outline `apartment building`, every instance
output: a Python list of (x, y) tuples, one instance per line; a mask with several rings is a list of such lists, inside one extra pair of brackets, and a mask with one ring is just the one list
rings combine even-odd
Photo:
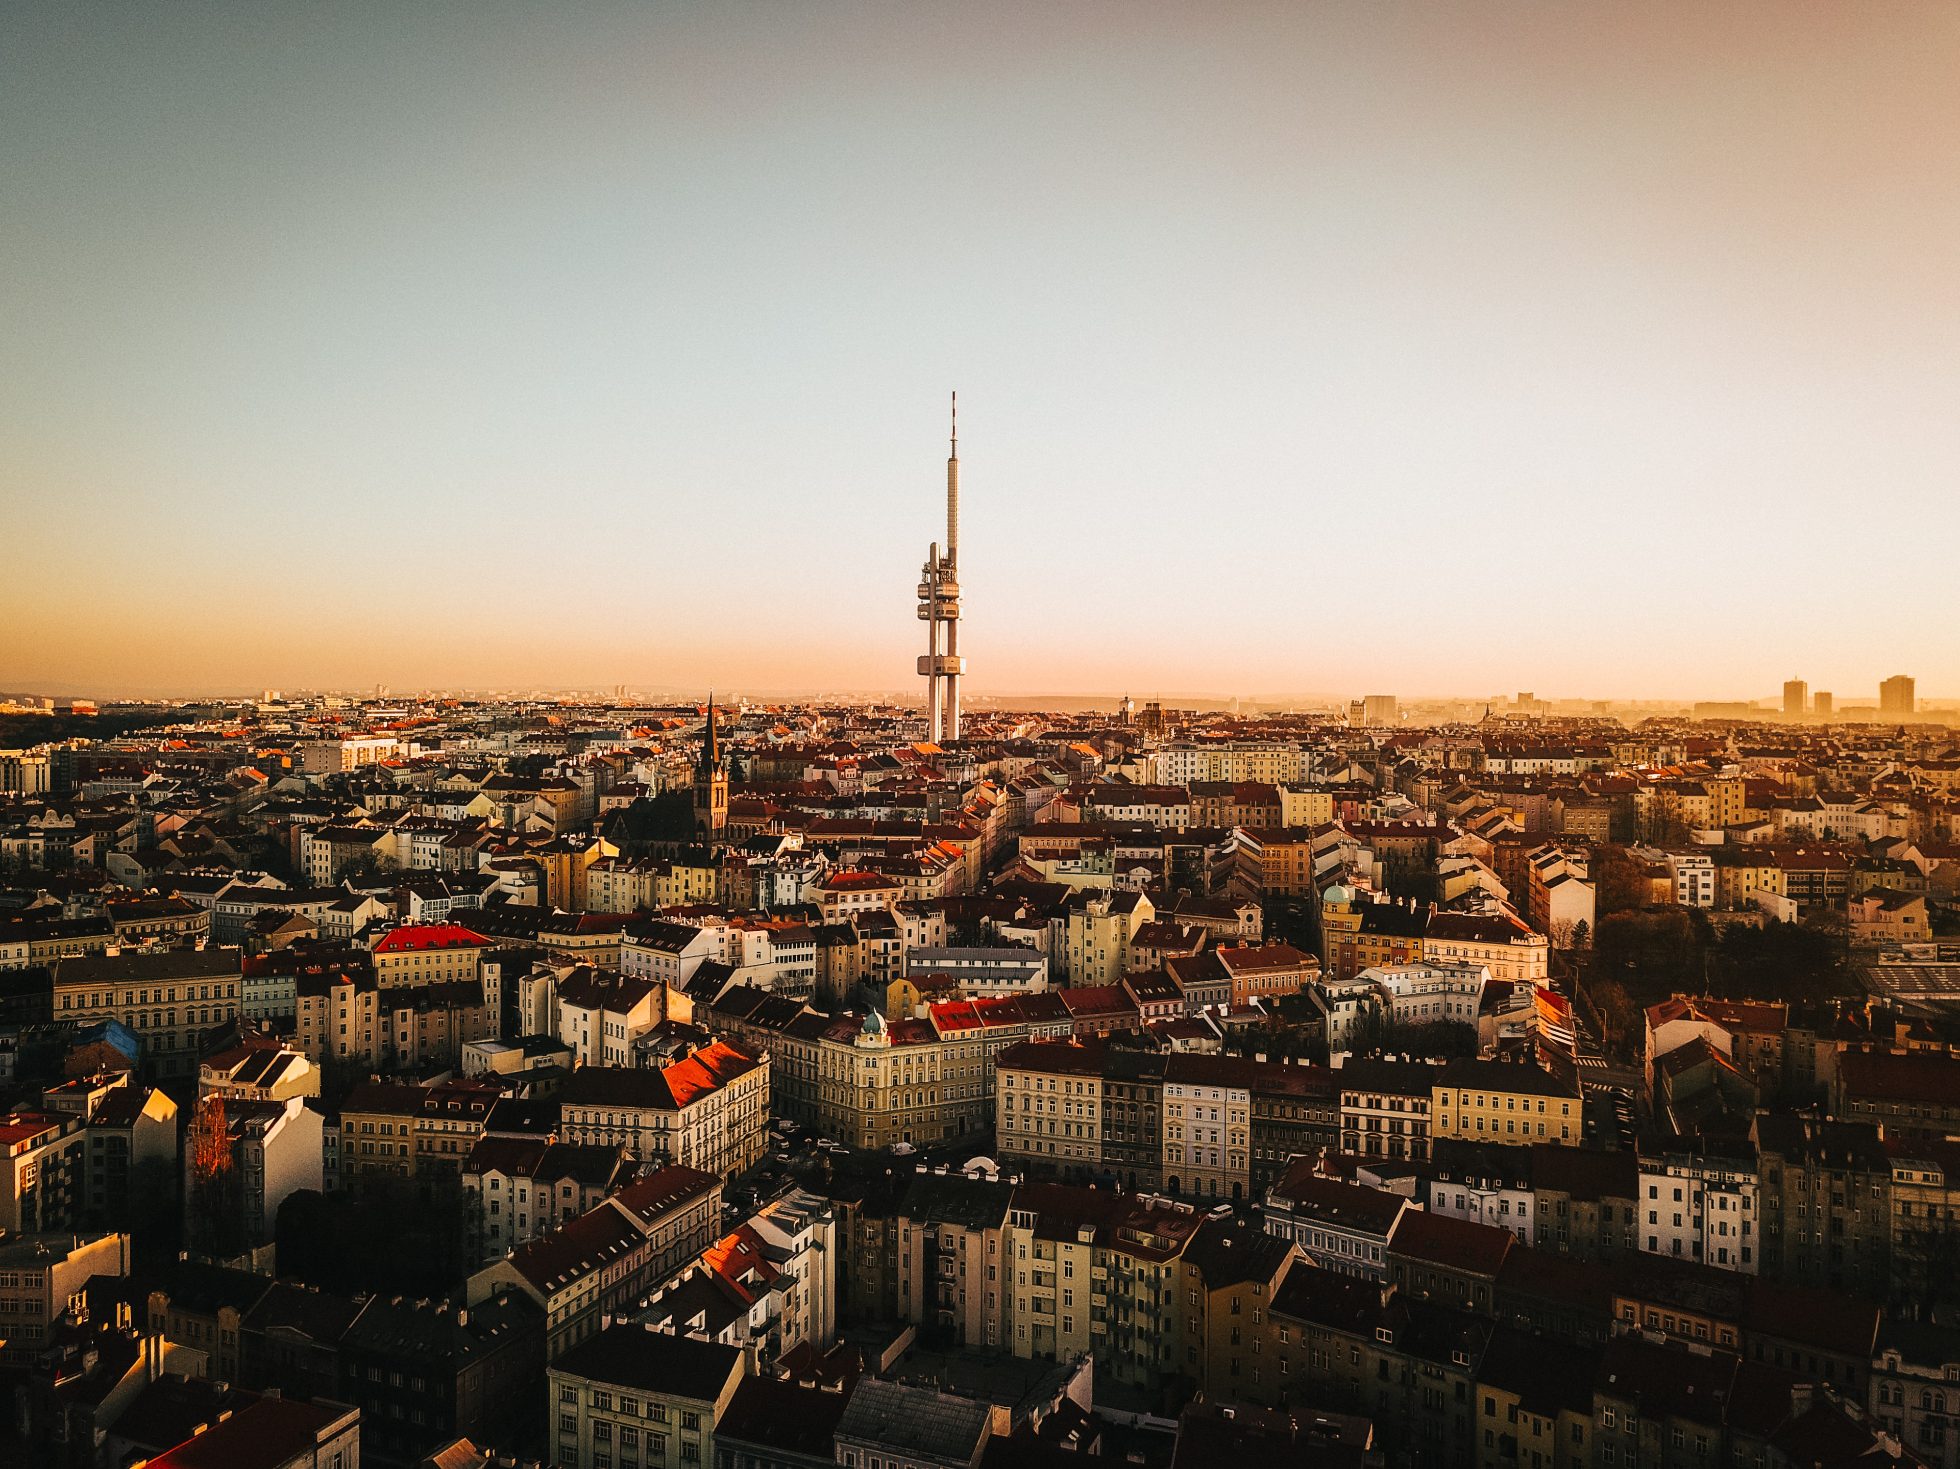
[(1417, 1298), (1432, 1299), (1486, 1316), (1493, 1314), (1498, 1283), (1505, 1261), (1519, 1245), (1512, 1231), (1494, 1225), (1453, 1218), (1425, 1209), (1406, 1210), (1397, 1223), (1386, 1252), (1389, 1280), (1399, 1291)]
[(369, 1464), (413, 1466), (460, 1436), (501, 1442), (527, 1421), (526, 1402), (535, 1405), (544, 1366), (542, 1316), (534, 1303), (512, 1290), (458, 1305), (448, 1301), (418, 1301), (378, 1294), (369, 1298), (339, 1338), (340, 1384), (335, 1397), (359, 1406), (363, 1423), (360, 1448)]
[(1055, 993), (929, 1004), (925, 1019), (887, 1019), (879, 1014), (824, 1016), (798, 1002), (739, 984), (696, 1010), (696, 1020), (745, 1049), (769, 1051), (776, 1110), (854, 1147), (872, 1148), (939, 1141), (989, 1129), (994, 1122), (995, 1057), (1012, 1045), (1030, 1038), (1066, 1038), (1073, 1028), (1068, 1009)]
[(1677, 995), (1647, 1008), (1643, 1014), (1643, 1078), (1650, 1089), (1654, 1084), (1656, 1062), (1698, 1038), (1726, 1056), (1761, 1089), (1772, 1094), (1794, 1080), (1806, 1086), (1814, 1077), (1814, 1067), (1794, 1066), (1788, 1052), (1789, 1017), (1787, 1005), (1777, 1002), (1741, 1001)]
[(1890, 1319), (1882, 1324), (1874, 1349), (1867, 1402), (1876, 1422), (1914, 1452), (1931, 1469), (1960, 1469), (1960, 1433), (1955, 1433), (1952, 1416), (1960, 1407), (1960, 1339), (1951, 1325), (1926, 1321)]
[(1423, 960), (1426, 952), (1425, 934), (1430, 918), (1424, 909), (1397, 902), (1356, 902), (1347, 888), (1339, 890), (1350, 896), (1325, 900), (1321, 910), (1322, 941), (1329, 971), (1336, 980), (1350, 979), (1366, 969), (1398, 966)]
[(68, 1112), (29, 1111), (0, 1116), (0, 1231), (25, 1234), (71, 1229), (80, 1221), (85, 1200), (87, 1141), (84, 1119)]
[(1760, 1185), (1759, 1271), (1772, 1279), (1884, 1298), (1892, 1280), (1893, 1164), (1878, 1126), (1764, 1112), (1757, 1115), (1750, 1134), (1757, 1147)]
[(19, 1367), (33, 1363), (50, 1345), (55, 1324), (78, 1303), (91, 1277), (123, 1277), (129, 1272), (131, 1243), (127, 1233), (77, 1234), (65, 1230), (10, 1232), (0, 1237), (0, 1365)]
[(1529, 1150), (1535, 1223), (1533, 1244), (1542, 1251), (1588, 1261), (1615, 1258), (1638, 1249), (1640, 1181), (1638, 1159), (1633, 1152), (1535, 1144)]
[[(1304, 897), (1314, 893), (1316, 873), (1314, 831), (1315, 822), (1331, 821), (1331, 814), (1300, 819), (1289, 809), (1286, 813), (1288, 825), (1241, 831), (1236, 837), (1239, 847), (1258, 868), (1260, 891), (1269, 897)], [(1299, 804), (1297, 797), (1289, 801), (1293, 793), (1281, 791), (1282, 801), (1290, 806)], [(1308, 793), (1324, 798), (1325, 793)]]
[[(1163, 1080), (1168, 1057), (1164, 1052), (1112, 1050), (1105, 1056), (1102, 1081), (1100, 1158), (1103, 1171), (1121, 1187), (1149, 1190), (1163, 1187)], [(1017, 1163), (1032, 1163), (1032, 1153), (1024, 1146), (1014, 1158)], [(1005, 1160), (1009, 1155), (996, 1127), (996, 1144)]]
[(1302, 1259), (1293, 1261), (1274, 1291), (1268, 1351), (1273, 1370), (1252, 1401), (1271, 1401), (1303, 1413), (1328, 1404), (1372, 1418), (1391, 1462), (1469, 1469), (1479, 1461), (1477, 1370), (1494, 1329), (1491, 1323), (1442, 1303), (1324, 1269)]
[(578, 1064), (585, 1067), (623, 1067), (632, 1064), (634, 1042), (666, 1018), (665, 987), (650, 979), (628, 977), (617, 972), (579, 964), (555, 976), (553, 988), (559, 1038), (569, 1047)]
[(1431, 1111), (1441, 1068), (1431, 1063), (1381, 1060), (1352, 1060), (1335, 1069), (1340, 1091), (1340, 1150), (1374, 1158), (1419, 1161), (1428, 1156)]
[(692, 1469), (715, 1465), (715, 1428), (750, 1369), (749, 1357), (737, 1347), (670, 1334), (645, 1326), (622, 1324), (607, 1328), (553, 1360), (547, 1376), (553, 1462), (565, 1469), (613, 1469), (631, 1464), (646, 1469)]
[[(279, 1101), (230, 1098), (222, 1100), (223, 1118), (232, 1160), (231, 1204), (237, 1209), (240, 1237), (255, 1247), (273, 1241), (279, 1208), (290, 1195), (301, 1190), (321, 1191), (324, 1184), (324, 1118), (296, 1095)], [(203, 1207), (186, 1181), (185, 1198), (192, 1209)]]
[(1324, 1066), (1254, 1062), (1251, 1069), (1251, 1185), (1255, 1192), (1266, 1188), (1298, 1157), (1318, 1157), (1323, 1151), (1338, 1148), (1340, 1135), (1339, 1089), (1336, 1071)]
[(1071, 986), (1097, 986), (1117, 983), (1130, 969), (1130, 942), (1139, 929), (1154, 920), (1157, 912), (1149, 898), (1142, 893), (1107, 889), (1071, 893), (1067, 903), (1062, 956), (1062, 972)]
[(1381, 1281), (1387, 1279), (1387, 1248), (1396, 1226), (1405, 1211), (1419, 1206), (1405, 1194), (1326, 1177), (1319, 1172), (1315, 1160), (1301, 1159), (1295, 1162), (1266, 1194), (1264, 1217), (1266, 1231), (1291, 1244), (1321, 1268), (1358, 1279)]
[(135, 1084), (127, 1071), (67, 1081), (42, 1093), (42, 1109), (49, 1114), (78, 1116), (84, 1124), (84, 1161), (80, 1205), (82, 1217), (91, 1221), (126, 1218), (133, 1188), (175, 1187), (178, 1170), (178, 1106), (162, 1089)]
[(1960, 1057), (1933, 1051), (1892, 1052), (1851, 1050), (1838, 1055), (1832, 1092), (1833, 1112), (1842, 1118), (1879, 1124), (1888, 1139), (1941, 1139), (1960, 1134)]
[(337, 1401), (305, 1402), (275, 1396), (245, 1398), (210, 1421), (185, 1422), (189, 1436), (146, 1462), (153, 1469), (197, 1469), (206, 1464), (221, 1464), (238, 1469), (326, 1469), (356, 1461), (360, 1452), (362, 1423), (359, 1409)]
[(1318, 1068), (1193, 1053), (1139, 1052), (1091, 1040), (1026, 1042), (1001, 1053), (997, 1062), (996, 1152), (1007, 1165), (1070, 1179), (1101, 1178), (1130, 1187), (1165, 1188), (1176, 1194), (1222, 1198), (1247, 1198), (1295, 1157), (1335, 1145), (1339, 1135), (1334, 1073)]
[(1221, 946), (1212, 952), (1230, 980), (1229, 1003), (1234, 1007), (1256, 1003), (1267, 1003), (1297, 993), (1319, 977), (1320, 967), (1316, 958), (1287, 943), (1249, 946)]
[(1230, 1057), (1174, 1054), (1166, 1060), (1163, 1097), (1163, 1174), (1168, 1192), (1212, 1199), (1243, 1200), (1251, 1191), (1252, 1070), (1249, 1064)]
[(1662, 859), (1674, 884), (1674, 901), (1682, 906), (1709, 909), (1715, 905), (1717, 893), (1716, 867), (1713, 857), (1705, 852), (1687, 850), (1665, 852)]
[(1266, 1397), (1277, 1374), (1268, 1354), (1269, 1311), (1280, 1281), (1300, 1254), (1291, 1242), (1258, 1228), (1242, 1216), (1205, 1220), (1179, 1257), (1183, 1304), (1181, 1337), (1175, 1348), (1182, 1353), (1181, 1370), (1219, 1400)]
[(693, 1261), (657, 1286), (629, 1319), (662, 1331), (739, 1348), (755, 1363), (770, 1364), (799, 1349), (821, 1354), (835, 1344), (839, 1277), (838, 1212), (827, 1199), (795, 1189), (715, 1240)]
[(397, 1082), (368, 1082), (357, 1085), (343, 1102), (340, 1119), (340, 1168), (343, 1179), (372, 1171), (407, 1178), (460, 1180), (463, 1166), (482, 1136), (491, 1110), (503, 1094), (502, 1086), (485, 1078), (424, 1086)]
[(1960, 1237), (1960, 1144), (1922, 1139), (1887, 1140), (1886, 1145), (1892, 1168), (1890, 1191), (1892, 1211), (1890, 1249), (1891, 1265), (1900, 1288), (1922, 1297), (1949, 1285), (1953, 1242)]
[(319, 1071), (305, 1055), (268, 1038), (253, 1038), (247, 1043), (230, 1047), (202, 1059), (198, 1067), (197, 1095), (222, 1094), (229, 1098), (275, 1101), (319, 1095)]
[(1761, 1267), (1761, 1191), (1756, 1150), (1746, 1141), (1670, 1138), (1651, 1139), (1640, 1148), (1637, 1239), (1639, 1251), (1753, 1276)]
[(719, 958), (724, 944), (706, 927), (664, 919), (637, 920), (628, 925), (619, 939), (618, 964), (621, 974), (630, 979), (649, 980), (670, 989), (683, 989), (702, 963)]
[(1008, 1243), (1013, 1268), (1012, 1351), (1015, 1356), (1067, 1361), (1095, 1351), (1099, 1367), (1125, 1383), (1154, 1388), (1181, 1371), (1182, 1313), (1178, 1261), (1205, 1216), (1191, 1205), (1151, 1196), (1055, 1185), (1025, 1184), (1016, 1189), (1010, 1213)]
[(1088, 1177), (1103, 1171), (1104, 1068), (1110, 1056), (1102, 1045), (1068, 1042), (1024, 1042), (1000, 1053), (995, 1063), (997, 1098), (994, 1142), (998, 1157), (1009, 1166), (1037, 1166), (1054, 1170), (1065, 1176)]
[(1476, 1025), (1481, 1011), (1482, 999), (1491, 979), (1488, 969), (1483, 966), (1425, 962), (1364, 969), (1355, 979), (1369, 982), (1374, 988), (1373, 1003), (1398, 1025), (1443, 1024)]
[(722, 1182), (715, 1176), (676, 1164), (639, 1179), (594, 1208), (475, 1272), (464, 1291), (470, 1305), (511, 1291), (529, 1296), (544, 1313), (547, 1360), (557, 1361), (567, 1349), (599, 1332), (601, 1317), (637, 1303), (656, 1285), (700, 1255), (721, 1233)]
[[(82, 956), (103, 954), (118, 940), (113, 922), (105, 915), (65, 917), (58, 908), (45, 913), (33, 912), (0, 917), (0, 969), (48, 966)], [(29, 864), (39, 869), (42, 863)]]
[(495, 1260), (593, 1209), (630, 1181), (634, 1168), (620, 1145), (572, 1144), (541, 1136), (521, 1137), (485, 1136), (477, 1142), (462, 1167), (462, 1187), (475, 1201), (481, 1226), (476, 1253), (480, 1263)]
[(891, 908), (907, 896), (902, 882), (886, 874), (854, 867), (840, 867), (827, 874), (818, 886), (817, 903), (823, 923), (835, 923), (865, 912)]
[(640, 1069), (606, 1066), (583, 1066), (566, 1079), (559, 1096), (563, 1137), (567, 1142), (623, 1146), (637, 1160), (661, 1165), (678, 1164), (722, 1175), (737, 1173), (759, 1161), (767, 1145), (771, 1073), (769, 1054), (752, 1055), (718, 1040), (676, 1063)]
[(389, 931), (376, 940), (372, 950), (373, 971), (378, 984), (385, 989), (480, 982), (479, 963), (484, 953), (494, 945), (494, 940), (459, 923), (407, 924)]
[[(1001, 1409), (981, 1399), (947, 1392), (928, 1385), (863, 1376), (856, 1381), (836, 1418), (829, 1461), (851, 1469), (977, 1469), (994, 1439)], [(828, 1421), (832, 1410), (825, 1409), (821, 1418)]]
[(237, 1017), (240, 1003), (241, 955), (236, 949), (136, 951), (82, 955), (61, 960), (55, 968), (52, 998), (53, 1018), (87, 1025), (104, 1019), (120, 1022), (136, 1035), (160, 1080), (185, 1079), (195, 1076), (199, 1038), (204, 1031)]
[(433, 1065), (450, 1066), (460, 1061), (465, 1046), (497, 1035), (497, 1014), (479, 980), (383, 988), (370, 972), (357, 968), (329, 968), (297, 976), (294, 989), (295, 1045), (318, 1065), (333, 1061), (385, 1071)]
[(1430, 1111), (1430, 1137), (1521, 1146), (1536, 1143), (1577, 1144), (1583, 1136), (1583, 1118), (1579, 1083), (1576, 1074), (1562, 1078), (1539, 1066), (1505, 1061), (1462, 1058), (1448, 1063), (1435, 1080)]
[(1486, 968), (1493, 979), (1517, 985), (1544, 985), (1549, 975), (1549, 941), (1546, 935), (1535, 931), (1513, 912), (1469, 913), (1437, 911), (1429, 915), (1422, 933), (1420, 958), (1432, 963), (1462, 965)]
[(1007, 1250), (1008, 1218), (1015, 1186), (997, 1179), (921, 1169), (910, 1180), (898, 1209), (897, 1300), (899, 1317), (919, 1327), (922, 1340), (933, 1347), (994, 1351), (1005, 1349), (1009, 1339), (1013, 1293)]
[(1533, 1179), (1533, 1148), (1437, 1137), (1433, 1138), (1428, 1172), (1417, 1186), (1425, 1207), (1436, 1215), (1506, 1229), (1526, 1245), (1534, 1244), (1538, 1212)]

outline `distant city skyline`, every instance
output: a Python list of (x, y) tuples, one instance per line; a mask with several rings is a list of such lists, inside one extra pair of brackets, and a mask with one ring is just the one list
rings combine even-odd
[(1792, 671), (1845, 706), (1903, 667), (1933, 701), (1959, 688), (1955, 381), (1960, 379), (1958, 11), (1798, 4), (1599, 6), (576, 7), (343, 4), (293, 12), (214, 5), (19, 7), (0, 51), (0, 189), (11, 204), (0, 345), (0, 494), (9, 551), (0, 590), (0, 686), (96, 693), (288, 686), (914, 688), (918, 554), (941, 526), (946, 390), (961, 392), (965, 519), (959, 579), (967, 699), (1082, 685), (1237, 692), (1538, 688), (1577, 698), (1766, 699)]
[[(533, 683), (468, 685), (440, 683), (394, 685), (389, 683), (123, 687), (41, 686), (0, 687), (0, 703), (11, 698), (45, 698), (60, 701), (253, 700), (276, 694), (282, 698), (342, 697), (380, 701), (441, 696), (622, 697), (652, 701), (705, 703), (711, 693), (726, 702), (790, 702), (832, 698), (928, 708), (919, 679), (886, 688), (745, 685), (724, 678), (717, 685)], [(1365, 691), (1112, 688), (1087, 687), (1071, 689), (1012, 689), (983, 692), (975, 701), (980, 708), (1040, 707), (1044, 700), (1083, 705), (1118, 704), (1127, 696), (1141, 707), (1145, 702), (1313, 706), (1334, 707), (1381, 694), (1406, 706), (1488, 703), (1501, 709), (1525, 693), (1541, 704), (1602, 704), (1615, 707), (1681, 707), (1730, 703), (1756, 706), (1765, 717), (1792, 714), (1787, 704), (1775, 691), (1712, 697), (1596, 695), (1525, 689), (1479, 693), (1371, 689)], [(1817, 691), (1815, 697), (1831, 701), (1825, 709), (1807, 709), (1802, 717), (1813, 721), (1852, 714), (1912, 712), (1886, 703), (1882, 693)], [(1919, 713), (1945, 708), (1960, 715), (1960, 696), (1917, 695), (1912, 700)]]

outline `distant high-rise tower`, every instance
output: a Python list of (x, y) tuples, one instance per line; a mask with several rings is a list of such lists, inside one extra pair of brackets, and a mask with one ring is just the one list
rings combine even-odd
[(1828, 691), (1818, 691), (1815, 695), (1813, 701), (1813, 712), (1819, 719), (1828, 719), (1834, 713), (1834, 698), (1832, 693)]
[(1880, 714), (1908, 716), (1916, 711), (1916, 682), (1911, 676), (1900, 674), (1884, 680), (1879, 687)]
[(1808, 700), (1808, 688), (1806, 680), (1793, 679), (1785, 682), (1783, 686), (1783, 711), (1786, 716), (1800, 717), (1806, 713)]
[(726, 827), (728, 812), (728, 776), (719, 745), (716, 709), (711, 691), (702, 747), (696, 770), (693, 793), (693, 810), (697, 835), (707, 840), (719, 837)]
[(930, 739), (937, 744), (960, 739), (960, 682), (965, 660), (957, 653), (957, 631), (961, 613), (957, 566), (959, 507), (959, 467), (957, 455), (957, 405), (954, 393), (951, 444), (947, 466), (947, 535), (943, 555), (939, 543), (931, 544), (918, 589), (918, 618), (928, 623), (928, 652), (918, 658), (917, 670), (927, 681), (927, 710)]

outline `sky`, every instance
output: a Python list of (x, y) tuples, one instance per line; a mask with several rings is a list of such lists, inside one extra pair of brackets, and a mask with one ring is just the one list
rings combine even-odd
[(116, 694), (316, 687), (633, 687), (918, 693), (914, 583), (942, 524), (947, 392), (959, 391), (969, 693), (1057, 692), (1758, 697), (1795, 675), (1849, 703), (1905, 670), (1924, 696), (1960, 695), (1960, 413), (1960, 8), (1944, 3), (1082, 4), (180, 4), (14, 4), (0, 21), (0, 690)]

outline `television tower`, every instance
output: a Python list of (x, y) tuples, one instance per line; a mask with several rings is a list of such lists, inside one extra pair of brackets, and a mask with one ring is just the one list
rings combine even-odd
[(936, 744), (960, 739), (959, 684), (965, 661), (957, 653), (957, 632), (960, 610), (957, 564), (959, 508), (959, 468), (957, 454), (957, 393), (952, 394), (952, 434), (947, 469), (947, 531), (943, 555), (939, 543), (931, 544), (918, 589), (918, 618), (928, 624), (928, 652), (917, 661), (918, 674), (926, 678), (929, 737)]

